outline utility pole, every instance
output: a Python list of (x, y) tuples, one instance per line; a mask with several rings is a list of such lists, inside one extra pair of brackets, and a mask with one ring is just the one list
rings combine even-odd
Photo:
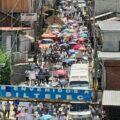
[(97, 65), (98, 60), (97, 51), (97, 43), (95, 31), (95, 2), (96, 1), (92, 0), (93, 10), (93, 34), (94, 48), (94, 57), (93, 55), (94, 59), (94, 76), (95, 74), (94, 78), (95, 76), (93, 83), (94, 81), (93, 85), (94, 83), (94, 101), (97, 102), (97, 86), (98, 88), (97, 84), (98, 86), (97, 73), (98, 68)]
[[(33, 58), (35, 63), (37, 63), (37, 21), (34, 21), (34, 41), (35, 39), (34, 48), (35, 46), (34, 51), (34, 58)], [(38, 12), (37, 11), (37, 0), (34, 0), (34, 13)]]

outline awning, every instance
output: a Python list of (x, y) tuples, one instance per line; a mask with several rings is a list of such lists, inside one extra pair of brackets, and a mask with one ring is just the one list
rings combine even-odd
[(120, 60), (120, 52), (104, 52), (98, 51), (98, 58), (104, 60)]
[(0, 27), (0, 31), (17, 31), (30, 30), (33, 28), (29, 27)]
[(103, 94), (102, 105), (105, 106), (120, 106), (120, 91), (106, 90), (104, 92), (103, 90)]

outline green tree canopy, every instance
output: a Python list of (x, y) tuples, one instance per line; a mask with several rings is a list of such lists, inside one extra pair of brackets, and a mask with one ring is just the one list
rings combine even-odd
[(1, 50), (0, 51), (0, 85), (9, 85), (10, 84), (11, 72), (12, 70), (11, 67), (12, 69), (9, 57), (6, 53)]

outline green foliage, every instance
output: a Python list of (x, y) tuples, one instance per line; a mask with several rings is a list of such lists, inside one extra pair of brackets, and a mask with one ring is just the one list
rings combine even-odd
[(4, 66), (0, 66), (0, 85), (9, 85), (10, 84), (11, 72), (12, 71), (11, 67), (12, 69), (9, 57), (7, 54), (0, 50), (0, 64), (4, 64)]

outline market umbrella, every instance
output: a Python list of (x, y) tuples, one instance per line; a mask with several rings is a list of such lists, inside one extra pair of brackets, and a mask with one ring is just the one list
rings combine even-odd
[(82, 45), (79, 49), (79, 50), (84, 51), (87, 49), (83, 46)]
[(88, 41), (86, 40), (88, 39), (84, 38), (80, 37), (82, 38), (78, 38), (78, 41), (83, 42)]
[(80, 50), (78, 49), (82, 46), (79, 44), (77, 44), (73, 46), (73, 49), (78, 50)]
[(54, 120), (54, 117), (52, 115), (48, 114), (44, 114), (44, 116), (43, 114), (41, 118), (40, 116), (40, 120)]
[(17, 114), (16, 117), (18, 117), (18, 118), (27, 116), (27, 114), (23, 112), (21, 112)]
[(76, 62), (77, 60), (73, 58), (69, 58), (68, 61), (71, 62)]
[(74, 23), (74, 20), (68, 20), (68, 23)]
[(67, 28), (66, 27), (63, 31), (62, 29), (63, 34), (65, 32), (69, 32), (71, 30)]
[(58, 46), (62, 47), (66, 47), (70, 46), (66, 43), (63, 43)]
[(43, 38), (56, 38), (57, 36), (50, 31), (46, 32), (45, 32), (40, 36)]
[(62, 61), (62, 62), (69, 63), (69, 59), (68, 58), (64, 58)]
[(71, 42), (77, 42), (78, 40), (78, 38), (73, 38)]
[(74, 49), (71, 49), (67, 52), (70, 54), (75, 54), (76, 53)]
[(69, 42), (69, 45), (76, 45), (78, 43), (74, 42)]
[(79, 35), (81, 36), (79, 37), (87, 38), (89, 36), (85, 33), (83, 33)]
[(61, 79), (60, 78), (59, 83), (64, 86), (67, 85), (68, 81), (67, 83), (67, 80), (63, 79)]
[(55, 72), (59, 75), (66, 75), (67, 74), (66, 70), (62, 69), (60, 69)]

